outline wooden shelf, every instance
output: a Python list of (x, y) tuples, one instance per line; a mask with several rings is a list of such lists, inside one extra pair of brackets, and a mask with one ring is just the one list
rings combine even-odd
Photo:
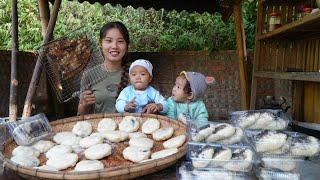
[(265, 34), (258, 36), (258, 40), (264, 40), (274, 38), (298, 39), (309, 38), (320, 37), (320, 12), (316, 12), (299, 20), (286, 24), (281, 27), (274, 30)]
[(303, 81), (320, 82), (320, 72), (280, 72), (262, 71), (259, 71), (255, 72), (255, 77), (269, 78), (276, 79), (281, 79), (292, 80)]

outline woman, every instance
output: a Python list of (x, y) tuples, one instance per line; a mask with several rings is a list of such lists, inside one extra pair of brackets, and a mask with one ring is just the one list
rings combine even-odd
[[(104, 63), (98, 67), (100, 72), (107, 78), (104, 78), (100, 81), (85, 89), (82, 94), (78, 106), (78, 115), (82, 115), (92, 113), (115, 112), (115, 101), (117, 97), (121, 91), (128, 83), (128, 71), (129, 65), (126, 61), (126, 56), (128, 51), (129, 41), (129, 34), (127, 29), (123, 23), (119, 22), (109, 22), (102, 27), (100, 31), (100, 43), (102, 48), (102, 52), (104, 59)], [(83, 89), (83, 85), (86, 81), (90, 81), (90, 71), (82, 76), (84, 76), (81, 81), (81, 86)]]

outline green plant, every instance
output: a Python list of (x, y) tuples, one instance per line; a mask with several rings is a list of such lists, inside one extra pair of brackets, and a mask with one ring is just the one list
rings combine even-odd
[[(217, 13), (213, 14), (206, 13), (200, 14), (195, 12), (191, 13), (184, 11), (178, 12), (161, 9), (157, 11), (151, 8), (146, 10), (142, 8), (135, 9), (130, 6), (124, 8), (120, 6), (111, 6), (109, 3), (103, 6), (99, 4), (80, 3), (77, 1), (62, 1), (62, 3), (54, 31), (54, 37), (58, 38), (69, 32), (82, 26), (87, 26), (93, 29), (97, 38), (100, 27), (106, 22), (118, 20), (123, 22), (128, 28), (130, 32), (131, 42), (130, 51), (169, 51), (192, 50), (202, 51), (223, 50), (236, 49), (234, 21), (232, 17), (226, 22), (221, 21), (221, 15)], [(19, 24), (19, 50), (36, 50), (42, 43), (43, 39), (41, 33), (41, 27), (38, 9), (36, 0), (18, 0)], [(0, 49), (11, 49), (11, 0), (2, 0), (0, 3)], [(253, 49), (254, 45), (254, 38), (256, 15), (256, 3), (244, 2), (244, 25), (247, 37), (247, 49)]]

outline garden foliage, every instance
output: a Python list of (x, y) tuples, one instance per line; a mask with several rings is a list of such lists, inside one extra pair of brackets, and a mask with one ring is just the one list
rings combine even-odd
[[(62, 1), (61, 7), (54, 33), (55, 38), (60, 37), (72, 30), (82, 26), (88, 26), (92, 28), (96, 34), (97, 39), (99, 29), (105, 22), (118, 20), (123, 22), (128, 28), (130, 32), (131, 42), (130, 51), (147, 51), (151, 52), (168, 51), (186, 51), (191, 50), (202, 51), (225, 50), (231, 50), (236, 48), (235, 36), (234, 20), (232, 16), (227, 22), (223, 22), (219, 13), (212, 14), (206, 13), (201, 14), (193, 12), (180, 11), (182, 12), (173, 11), (148, 9), (146, 10), (142, 8), (135, 9), (130, 6), (126, 7), (107, 5), (83, 3), (76, 1)], [(38, 9), (38, 5), (36, 0), (18, 0), (19, 22), (19, 50), (36, 50), (42, 43), (41, 26)], [(0, 5), (0, 49), (11, 49), (11, 0), (1, 0)], [(244, 25), (246, 32), (248, 49), (253, 49), (254, 41), (256, 14), (256, 3), (245, 2), (243, 6), (244, 8)]]

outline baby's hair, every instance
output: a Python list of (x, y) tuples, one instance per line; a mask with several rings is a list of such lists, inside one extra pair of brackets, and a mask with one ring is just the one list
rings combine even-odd
[[(113, 28), (115, 28), (119, 30), (127, 44), (128, 46), (130, 42), (129, 34), (128, 30), (124, 24), (118, 21), (114, 21), (116, 22), (110, 22), (105, 24), (100, 30), (100, 42), (106, 35), (107, 31)], [(127, 51), (122, 60), (122, 72), (120, 84), (118, 85), (117, 98), (121, 91), (128, 85), (129, 81), (129, 77), (128, 73), (130, 65), (127, 60)]]
[(184, 74), (180, 74), (179, 77), (186, 79), (186, 83), (184, 87), (183, 86), (183, 91), (187, 94), (193, 93), (192, 92), (191, 87), (189, 82)]

